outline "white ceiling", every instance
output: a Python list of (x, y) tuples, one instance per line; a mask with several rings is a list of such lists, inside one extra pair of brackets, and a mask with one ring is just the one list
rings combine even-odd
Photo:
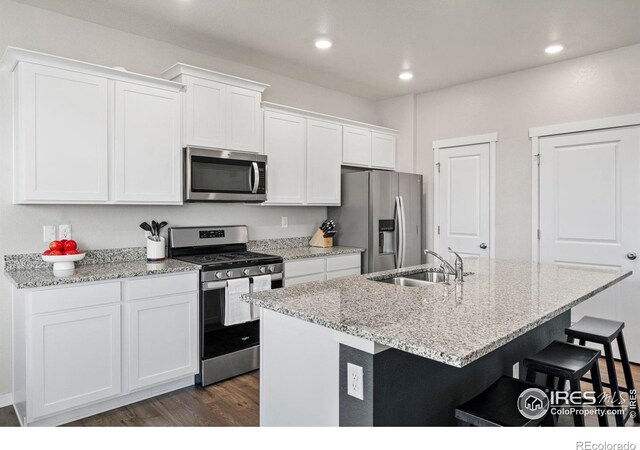
[[(134, 0), (16, 0), (67, 15), (266, 69), (313, 83), (374, 99), (380, 99), (408, 93), (426, 91), (620, 47), (640, 42), (640, 1), (636, 0)], [(328, 36), (334, 44), (330, 50), (320, 51), (312, 45), (317, 36)], [(553, 42), (563, 43), (565, 51), (553, 57), (544, 53), (544, 47)], [(403, 68), (415, 72), (415, 78), (409, 82), (399, 81), (398, 74)]]

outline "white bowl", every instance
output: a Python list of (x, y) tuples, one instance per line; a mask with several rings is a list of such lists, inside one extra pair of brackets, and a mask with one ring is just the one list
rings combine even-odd
[(69, 276), (74, 274), (75, 270), (75, 262), (84, 259), (86, 255), (85, 252), (71, 255), (41, 255), (44, 262), (53, 263), (53, 271), (54, 275), (59, 276)]

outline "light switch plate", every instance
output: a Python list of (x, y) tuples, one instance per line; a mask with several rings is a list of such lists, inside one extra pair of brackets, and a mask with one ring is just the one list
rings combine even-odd
[(281, 222), (282, 226), (282, 228), (287, 228), (288, 226), (288, 216), (282, 216)]
[(347, 363), (347, 385), (348, 387), (347, 394), (358, 399), (363, 400), (363, 368), (359, 366), (349, 363)]
[(56, 232), (56, 226), (54, 225), (43, 225), (43, 242), (49, 243), (50, 242), (57, 239)]

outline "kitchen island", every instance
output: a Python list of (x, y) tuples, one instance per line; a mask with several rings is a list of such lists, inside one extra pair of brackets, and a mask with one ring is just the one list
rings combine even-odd
[[(261, 307), (261, 425), (452, 425), (455, 406), (478, 394), (502, 375), (516, 373), (519, 361), (543, 348), (555, 339), (563, 339), (564, 328), (569, 325), (571, 308), (631, 275), (630, 271), (588, 269), (502, 260), (467, 262), (465, 269), (473, 272), (463, 283), (437, 284), (419, 287), (396, 286), (379, 280), (435, 269), (428, 265), (312, 283), (248, 295), (244, 299)], [(347, 364), (362, 367), (361, 394), (348, 395)]]

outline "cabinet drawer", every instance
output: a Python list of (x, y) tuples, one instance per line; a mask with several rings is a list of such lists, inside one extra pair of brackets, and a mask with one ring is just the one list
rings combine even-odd
[(36, 314), (84, 307), (88, 307), (105, 304), (119, 302), (121, 298), (120, 282), (109, 282), (107, 283), (100, 283), (79, 285), (67, 287), (56, 287), (44, 290), (31, 291), (29, 295), (31, 302), (31, 313)]
[(126, 282), (125, 286), (127, 294), (126, 300), (133, 300), (196, 291), (198, 290), (198, 272), (188, 273), (175, 275), (160, 275), (152, 277), (132, 280)]
[(325, 281), (325, 273), (319, 273), (310, 275), (296, 277), (292, 278), (286, 277), (284, 283), (284, 287), (290, 287), (295, 285), (300, 284), (316, 281)]
[(330, 280), (342, 277), (354, 275), (359, 275), (361, 274), (361, 270), (358, 266), (358, 268), (345, 269), (345, 270), (330, 272), (327, 273), (327, 280)]
[(356, 268), (360, 268), (361, 264), (361, 253), (352, 254), (336, 256), (327, 258), (327, 271), (336, 271), (340, 270)]
[(285, 263), (285, 276), (286, 278), (302, 276), (325, 272), (325, 258), (311, 258), (313, 259), (308, 259), (290, 262)]

